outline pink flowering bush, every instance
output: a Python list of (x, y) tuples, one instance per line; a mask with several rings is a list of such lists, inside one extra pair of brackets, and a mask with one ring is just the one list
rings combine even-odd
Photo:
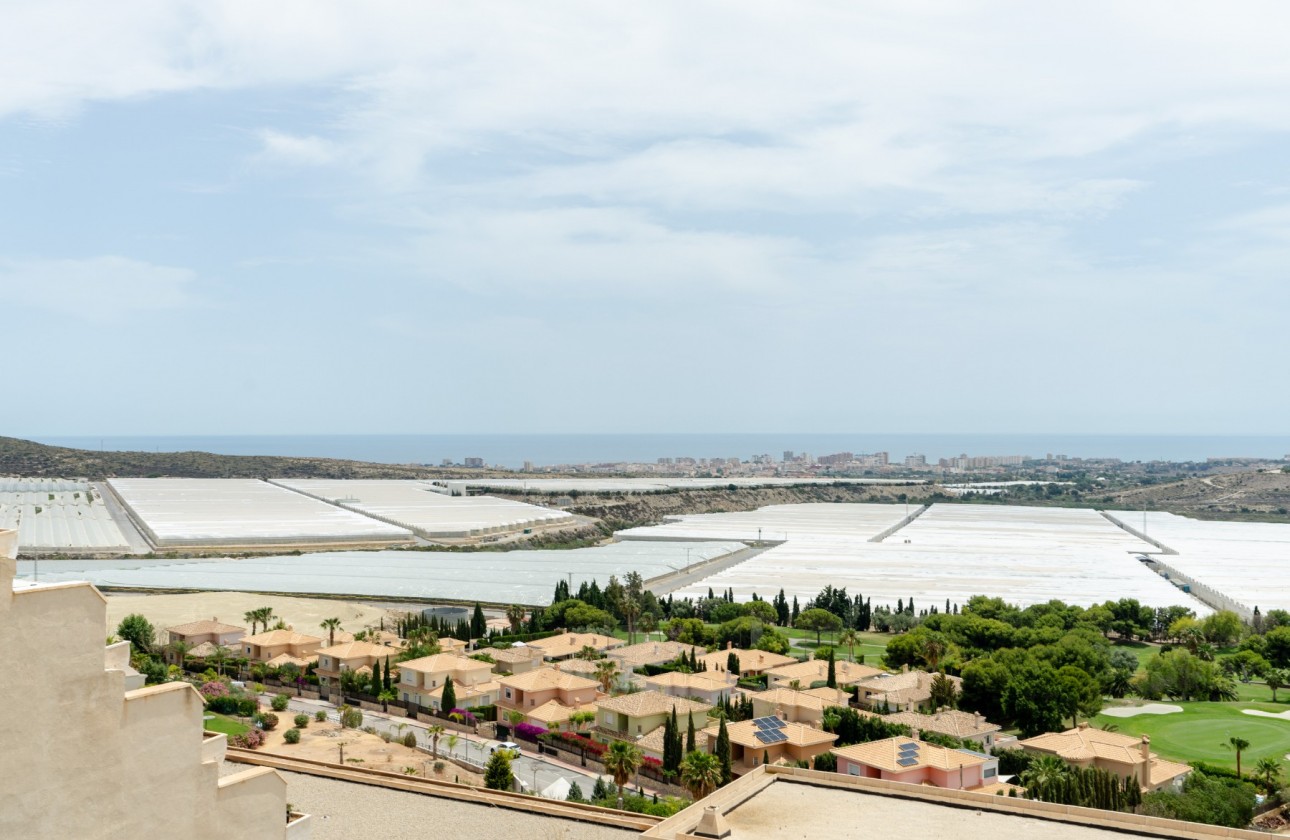
[(224, 683), (220, 681), (211, 681), (203, 683), (198, 690), (204, 698), (221, 697), (226, 697), (231, 695), (229, 687)]

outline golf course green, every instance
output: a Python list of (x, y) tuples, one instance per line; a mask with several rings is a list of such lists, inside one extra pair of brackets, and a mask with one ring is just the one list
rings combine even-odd
[(1236, 770), (1236, 754), (1229, 741), (1234, 736), (1251, 744), (1241, 755), (1242, 773), (1251, 774), (1257, 761), (1266, 757), (1274, 757), (1282, 762), (1283, 774), (1290, 778), (1290, 763), (1285, 759), (1290, 750), (1290, 720), (1246, 715), (1241, 710), (1254, 709), (1275, 713), (1286, 711), (1290, 706), (1284, 703), (1250, 702), (1221, 703), (1207, 702), (1174, 703), (1183, 708), (1183, 712), (1161, 715), (1144, 714), (1125, 718), (1099, 715), (1093, 719), (1092, 725), (1130, 735), (1149, 735), (1153, 752), (1166, 759), (1188, 763), (1199, 761)]

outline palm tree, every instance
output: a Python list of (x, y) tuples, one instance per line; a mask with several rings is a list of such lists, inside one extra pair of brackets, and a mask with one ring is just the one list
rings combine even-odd
[(382, 690), (377, 696), (378, 701), (382, 703), (383, 712), (388, 712), (388, 703), (391, 701), (397, 700), (397, 694), (391, 690)]
[(716, 755), (695, 750), (684, 757), (680, 766), (682, 782), (696, 801), (705, 797), (720, 785), (721, 777), (720, 761)]
[(263, 630), (267, 631), (271, 622), (276, 618), (273, 608), (266, 606), (253, 611), (252, 613), (259, 622)]
[(621, 810), (623, 803), (623, 788), (627, 782), (640, 767), (642, 760), (642, 751), (634, 745), (623, 741), (615, 741), (602, 756), (602, 763), (613, 778), (618, 789), (618, 806)]
[(341, 620), (337, 617), (333, 617), (322, 620), (319, 625), (324, 629), (328, 631), (328, 646), (334, 646), (335, 631), (341, 627)]
[(517, 634), (521, 631), (524, 620), (526, 617), (526, 611), (523, 606), (516, 604), (510, 604), (506, 610), (506, 617), (511, 626), (512, 633)]
[(442, 737), (446, 730), (443, 725), (436, 724), (427, 727), (427, 732), (431, 739), (432, 743), (432, 757), (437, 759), (438, 755), (437, 751), (440, 738)]
[(220, 675), (223, 676), (223, 667), (231, 655), (228, 648), (218, 644), (207, 658), (216, 664)]
[(252, 610), (244, 613), (243, 620), (249, 623), (251, 628), (251, 635), (256, 635), (256, 630), (259, 620), (260, 615), (259, 610)]
[(175, 663), (182, 669), (188, 653), (191, 649), (192, 645), (183, 640), (175, 640), (168, 645), (168, 651), (175, 658)]
[(856, 631), (852, 628), (848, 628), (841, 633), (837, 640), (839, 645), (844, 645), (848, 647), (849, 653), (849, 660), (854, 663), (855, 659), (854, 654), (854, 647), (859, 641), (859, 637)]
[(449, 733), (446, 740), (450, 757), (454, 752), (461, 738), (456, 733)]
[(1022, 784), (1028, 789), (1036, 793), (1062, 780), (1068, 774), (1068, 767), (1066, 763), (1056, 756), (1039, 756), (1021, 775)]
[(1236, 770), (1238, 777), (1241, 775), (1241, 760), (1242, 752), (1250, 747), (1250, 742), (1237, 736), (1230, 736), (1227, 743), (1223, 747), (1229, 747), (1235, 750), (1236, 756)]
[(1280, 782), (1281, 772), (1280, 761), (1274, 757), (1266, 757), (1256, 762), (1255, 775), (1261, 778), (1270, 789)]
[(584, 645), (581, 649), (575, 656), (575, 658), (587, 661), (598, 661), (601, 657), (601, 652), (591, 645)]
[(619, 675), (619, 669), (617, 663), (611, 659), (606, 659), (598, 662), (595, 669), (594, 678), (600, 683), (602, 690), (606, 693), (610, 692), (611, 687)]

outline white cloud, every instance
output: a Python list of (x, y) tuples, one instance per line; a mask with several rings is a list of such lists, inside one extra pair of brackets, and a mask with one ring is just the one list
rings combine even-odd
[(333, 163), (338, 158), (338, 149), (335, 143), (315, 135), (305, 136), (294, 135), (269, 129), (260, 131), (260, 137), (263, 147), (258, 159), (265, 162), (305, 166), (319, 166)]
[(191, 291), (195, 274), (188, 269), (156, 265), (116, 256), (102, 256), (85, 259), (0, 260), (0, 299), (5, 302), (6, 311), (13, 313), (34, 309), (93, 322), (115, 322), (140, 313), (169, 311), (188, 307), (196, 302)]

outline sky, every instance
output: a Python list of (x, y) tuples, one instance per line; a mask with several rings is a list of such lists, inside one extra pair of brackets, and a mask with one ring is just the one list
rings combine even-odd
[(7, 351), (1, 433), (18, 435), (940, 431), (1186, 434), (1285, 434), (1290, 402), (1282, 370), (1290, 353), (1290, 5), (1276, 2), (683, 2), (222, 2), (56, 0), (6, 6), (0, 41), (0, 310)]

